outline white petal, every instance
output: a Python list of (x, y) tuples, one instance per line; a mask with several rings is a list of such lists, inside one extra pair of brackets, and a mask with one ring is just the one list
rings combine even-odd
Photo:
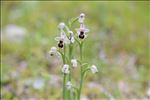
[(90, 31), (88, 30), (90, 29), (86, 29), (85, 27), (84, 31), (85, 33)]
[(78, 29), (74, 29), (76, 30), (78, 35), (80, 35), (80, 28), (76, 28)]

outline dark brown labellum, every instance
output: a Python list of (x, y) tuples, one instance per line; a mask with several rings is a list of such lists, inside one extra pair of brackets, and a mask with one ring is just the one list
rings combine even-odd
[(58, 46), (59, 48), (63, 48), (63, 43), (59, 43)]
[(63, 43), (62, 39), (61, 41), (60, 39), (59, 43)]
[(82, 35), (85, 33), (82, 31), (79, 33)]
[(84, 39), (84, 34), (80, 34), (79, 37), (80, 39)]

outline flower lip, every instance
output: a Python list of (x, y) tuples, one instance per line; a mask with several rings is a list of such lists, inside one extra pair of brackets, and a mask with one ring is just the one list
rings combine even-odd
[(62, 39), (61, 41), (60, 39), (59, 43), (63, 43)]
[(80, 31), (80, 35), (83, 35), (84, 33), (84, 31)]
[(64, 45), (63, 42), (60, 41), (58, 44), (59, 49), (60, 48), (63, 48)]
[(79, 37), (80, 39), (84, 39), (85, 35), (84, 34), (80, 34)]

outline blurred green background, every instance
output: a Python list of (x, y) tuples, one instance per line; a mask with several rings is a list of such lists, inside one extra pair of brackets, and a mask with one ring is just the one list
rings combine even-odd
[[(2, 92), (1, 94), (2, 100), (60, 100), (61, 96), (61, 91), (62, 78), (60, 66), (61, 62), (59, 59), (50, 57), (48, 53), (51, 47), (57, 45), (57, 42), (53, 39), (60, 34), (56, 26), (61, 22), (67, 22), (70, 18), (77, 17), (82, 12), (86, 14), (86, 25), (90, 30), (88, 37), (84, 46), (84, 58), (85, 62), (98, 65), (99, 72), (96, 76), (89, 72), (85, 79), (82, 94), (82, 100), (101, 100), (111, 98), (116, 98), (117, 100), (124, 99), (128, 100), (146, 98), (150, 97), (150, 81), (149, 44), (150, 20), (150, 2), (126, 2), (122, 1), (110, 2), (92, 2), (88, 1), (76, 2), (70, 1), (60, 2), (50, 2), (46, 1), (40, 2), (27, 1), (17, 2), (11, 2), (3, 1), (1, 4), (1, 76), (1, 86)], [(74, 76), (77, 80), (79, 75), (77, 71)], [(76, 23), (73, 27), (78, 28), (80, 24)]]

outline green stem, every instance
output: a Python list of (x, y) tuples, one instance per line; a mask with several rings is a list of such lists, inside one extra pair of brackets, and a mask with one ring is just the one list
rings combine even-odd
[[(70, 62), (72, 58), (72, 50), (73, 48), (71, 43), (69, 46), (69, 58)], [(71, 62), (70, 65), (70, 69), (69, 67), (70, 71), (69, 76), (69, 80), (71, 83), (71, 72), (72, 74), (71, 66)], [(69, 96), (70, 100), (72, 100), (72, 94), (70, 90), (69, 92)]]
[[(81, 93), (82, 89), (83, 79), (82, 70), (83, 70), (82, 66), (81, 66), (80, 67), (80, 79), (81, 77), (80, 81), (80, 85), (79, 89), (78, 100), (80, 100)], [(83, 42), (81, 40), (80, 49), (80, 57), (81, 65), (82, 65), (82, 60), (83, 56), (82, 58), (82, 52)]]
[(66, 63), (65, 59), (66, 55), (66, 47), (64, 43), (64, 65)]
[(83, 81), (83, 76), (81, 75), (80, 85), (79, 89), (78, 100), (80, 100), (81, 93)]
[(80, 100), (81, 93), (83, 81), (84, 76), (86, 72), (90, 70), (88, 67), (87, 69), (82, 72), (81, 75), (80, 85), (78, 97), (78, 100)]
[(65, 97), (66, 91), (65, 87), (66, 83), (65, 85), (66, 81), (66, 76), (64, 72), (63, 81), (63, 100), (65, 100)]
[(80, 59), (81, 63), (82, 61), (83, 56), (82, 58), (82, 52), (83, 42), (81, 40), (80, 47)]
[[(66, 86), (65, 88), (66, 82), (66, 74), (64, 72), (63, 79), (63, 100), (67, 100), (65, 99), (66, 95)], [(64, 51), (63, 64), (67, 63), (66, 62), (65, 59), (66, 53), (66, 49), (64, 44)]]
[[(69, 60), (71, 60), (72, 56), (72, 44), (70, 44), (69, 47)], [(71, 68), (70, 68), (69, 81), (71, 81)]]

